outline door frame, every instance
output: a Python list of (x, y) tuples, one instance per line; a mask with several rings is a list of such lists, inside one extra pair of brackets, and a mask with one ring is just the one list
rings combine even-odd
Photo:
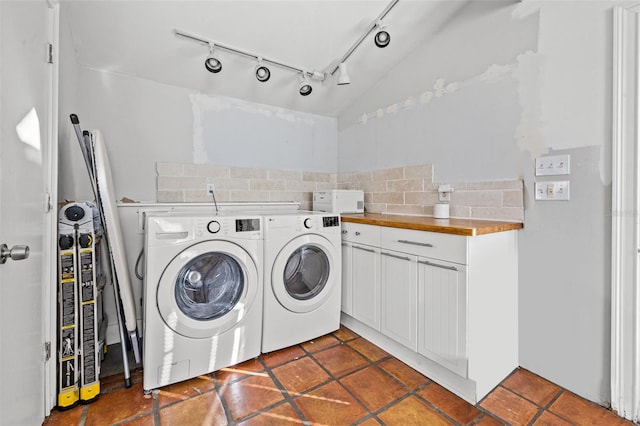
[(612, 223), (611, 330), (611, 406), (620, 416), (636, 422), (640, 421), (640, 293), (639, 286), (640, 246), (639, 222), (640, 212), (640, 173), (639, 148), (640, 138), (640, 109), (638, 105), (640, 98), (640, 2), (635, 2), (623, 7), (614, 7), (613, 40), (613, 65), (612, 168), (612, 202), (611, 219)]
[(47, 133), (47, 149), (44, 156), (44, 194), (43, 276), (43, 293), (42, 297), (43, 309), (43, 336), (49, 348), (48, 357), (44, 357), (44, 417), (48, 416), (57, 403), (57, 291), (57, 223), (58, 165), (59, 67), (59, 37), (60, 7), (59, 0), (46, 0), (49, 8), (49, 19), (48, 38), (52, 48), (49, 62), (48, 81), (48, 115), (46, 119)]

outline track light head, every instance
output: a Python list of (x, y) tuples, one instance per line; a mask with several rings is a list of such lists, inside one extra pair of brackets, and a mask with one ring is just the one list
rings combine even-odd
[(262, 58), (258, 58), (258, 64), (256, 65), (256, 69), (255, 71), (257, 80), (261, 82), (265, 82), (269, 80), (270, 76), (270, 70), (263, 63)]
[(205, 67), (209, 72), (214, 73), (219, 73), (222, 68), (222, 64), (220, 60), (214, 54), (214, 45), (210, 43), (210, 52), (205, 61)]
[(303, 72), (300, 77), (299, 82), (299, 92), (301, 96), (308, 96), (312, 91), (312, 87), (306, 77), (306, 76), (305, 72)]
[(337, 80), (337, 85), (347, 85), (351, 83), (350, 78), (347, 71), (347, 64), (343, 62), (339, 64), (339, 74)]
[(390, 41), (390, 35), (388, 31), (386, 31), (386, 25), (379, 21), (375, 24), (379, 29), (374, 38), (374, 42), (377, 47), (383, 48), (389, 45)]

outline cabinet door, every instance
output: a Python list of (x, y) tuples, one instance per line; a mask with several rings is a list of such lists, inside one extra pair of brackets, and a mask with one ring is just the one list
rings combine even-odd
[(466, 300), (466, 266), (432, 259), (418, 258), (418, 352), (462, 376), (467, 378), (468, 363), (466, 339), (467, 326), (466, 321), (467, 305)]
[(376, 330), (380, 331), (380, 287), (379, 264), (379, 249), (377, 248), (352, 244), (352, 274), (353, 298), (352, 303), (353, 317)]
[(343, 241), (342, 246), (342, 284), (341, 288), (342, 292), (341, 305), (341, 311), (353, 317), (352, 300), (353, 300), (352, 295), (353, 288), (352, 283), (352, 275), (353, 271), (351, 263), (352, 263), (352, 244)]
[(381, 317), (381, 332), (388, 337), (409, 348), (413, 351), (417, 351), (416, 313), (417, 305), (417, 257), (403, 253), (389, 251), (383, 249), (380, 256), (381, 268), (381, 290), (382, 294), (381, 301), (382, 308)]

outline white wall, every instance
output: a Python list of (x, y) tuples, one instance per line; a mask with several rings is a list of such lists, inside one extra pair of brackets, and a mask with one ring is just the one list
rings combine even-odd
[[(422, 163), (434, 163), (436, 183), (523, 177), (525, 184), (525, 227), (519, 234), (520, 360), (521, 365), (589, 399), (605, 405), (610, 401), (609, 371), (610, 323), (610, 219), (607, 213), (610, 203), (610, 130), (612, 1), (544, 2), (529, 1), (500, 7), (494, 2), (477, 2), (393, 70), (376, 88), (339, 116), (339, 172)], [(567, 202), (537, 202), (533, 200), (534, 157), (558, 153), (571, 154), (571, 200)]]

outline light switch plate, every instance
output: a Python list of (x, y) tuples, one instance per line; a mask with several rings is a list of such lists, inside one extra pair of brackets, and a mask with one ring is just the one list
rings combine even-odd
[(570, 175), (570, 156), (568, 155), (548, 156), (536, 158), (535, 165), (535, 175), (538, 176), (561, 175)]
[(551, 181), (547, 182), (535, 182), (535, 200), (558, 201), (566, 201), (570, 199), (569, 197), (570, 187), (569, 181)]

